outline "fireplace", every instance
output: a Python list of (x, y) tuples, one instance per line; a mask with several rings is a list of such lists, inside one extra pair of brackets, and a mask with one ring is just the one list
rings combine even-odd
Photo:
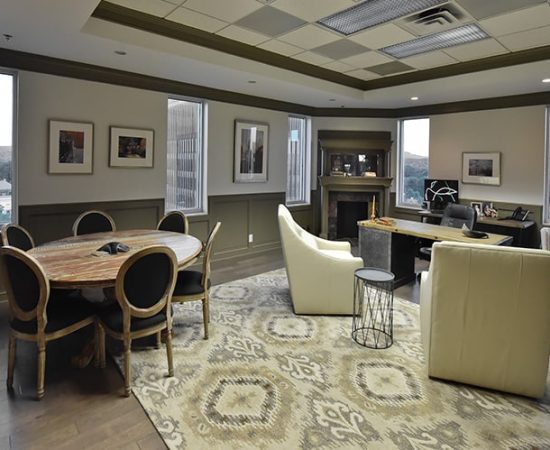
[(357, 221), (368, 219), (370, 214), (369, 210), (372, 200), (372, 193), (364, 192), (332, 192), (329, 196), (328, 239), (351, 238), (358, 238), (358, 232)]

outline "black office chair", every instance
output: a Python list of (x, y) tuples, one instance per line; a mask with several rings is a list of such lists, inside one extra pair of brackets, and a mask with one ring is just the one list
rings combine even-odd
[[(440, 225), (455, 228), (460, 228), (465, 224), (469, 229), (473, 229), (477, 219), (477, 214), (474, 208), (469, 206), (451, 203), (449, 203), (443, 213)], [(431, 257), (432, 251), (431, 247), (422, 247), (420, 250), (420, 257), (427, 260), (431, 261)]]
[(73, 225), (73, 235), (76, 236), (87, 234), (102, 232), (116, 231), (116, 227), (114, 221), (110, 215), (104, 212), (96, 210), (91, 210), (85, 212), (78, 216)]

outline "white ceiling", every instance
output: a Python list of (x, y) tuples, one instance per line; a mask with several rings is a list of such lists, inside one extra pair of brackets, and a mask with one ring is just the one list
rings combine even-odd
[[(318, 107), (379, 108), (393, 108), (546, 91), (550, 90), (541, 80), (550, 77), (550, 60), (376, 90), (363, 91), (168, 38), (90, 17), (100, 0), (2, 0), (0, 20), (0, 34), (14, 35), (10, 41), (0, 37), (1, 47), (114, 68), (263, 97)], [(315, 48), (342, 39), (337, 34), (310, 23), (335, 11), (356, 4), (351, 0), (170, 0), (111, 0), (121, 5), (186, 24), (236, 40), (364, 80), (376, 79), (380, 76), (366, 69), (371, 66), (394, 60), (378, 51), (380, 47), (415, 37), (399, 20), (352, 35), (349, 40), (369, 48), (366, 53), (336, 59), (314, 52)], [(482, 8), (470, 7), (474, 0), (453, 0), (467, 15), (469, 21), (476, 20), (493, 38), (400, 60), (415, 71), (550, 44), (550, 5), (540, 0), (484, 0)], [(300, 27), (274, 39), (257, 32), (234, 25), (235, 21), (264, 7), (264, 3), (306, 22)], [(116, 50), (126, 50), (126, 56), (115, 55)], [(409, 99), (416, 95), (421, 99), (415, 102)], [(502, 13), (504, 3), (509, 9)], [(492, 8), (501, 12), (491, 14)]]

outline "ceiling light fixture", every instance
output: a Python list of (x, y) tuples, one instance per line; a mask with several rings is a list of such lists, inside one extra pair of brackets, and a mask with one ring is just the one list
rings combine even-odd
[(330, 98), (329, 101), (332, 102), (336, 101), (336, 99), (332, 98)]
[(546, 78), (542, 79), (542, 82), (545, 83), (550, 83), (550, 78)]
[(123, 56), (127, 54), (127, 52), (122, 50), (115, 50), (114, 53), (118, 55)]
[(248, 83), (251, 84), (256, 84), (256, 80), (248, 80)]
[(317, 23), (343, 34), (347, 36), (361, 30), (399, 18), (446, 2), (439, 0), (366, 0), (354, 6), (342, 11), (319, 20)]
[(471, 24), (445, 31), (432, 34), (408, 41), (383, 48), (380, 51), (399, 59), (419, 54), (463, 44), (488, 38), (489, 36), (478, 26), (474, 24)]
[(415, 96), (414, 96), (410, 98), (411, 101), (415, 101), (419, 100), (419, 97)]

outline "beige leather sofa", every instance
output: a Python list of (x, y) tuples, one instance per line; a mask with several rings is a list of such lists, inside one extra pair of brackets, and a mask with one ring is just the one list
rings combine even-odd
[(541, 397), (544, 393), (548, 369), (550, 348), (550, 252), (530, 249), (442, 242), (434, 244), (430, 270), (422, 275), (420, 298), (421, 333), (429, 376), (460, 382), (533, 397)]
[(349, 243), (324, 240), (309, 233), (300, 227), (293, 219), (288, 209), (284, 205), (279, 205), (278, 218), (282, 245), (289, 285), (295, 313), (300, 314), (345, 315), (353, 313), (354, 271), (363, 266), (363, 259), (351, 255)]

